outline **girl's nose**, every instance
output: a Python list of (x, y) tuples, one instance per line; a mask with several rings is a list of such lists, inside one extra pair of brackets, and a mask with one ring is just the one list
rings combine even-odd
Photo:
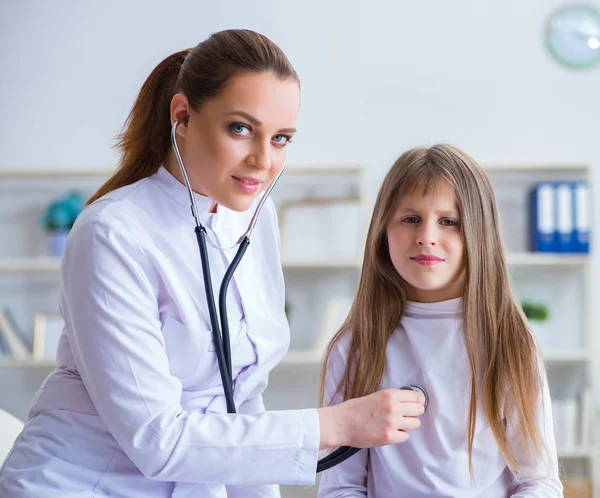
[(438, 233), (437, 226), (427, 223), (423, 223), (420, 228), (418, 232), (416, 241), (418, 245), (423, 246), (436, 246), (438, 243)]

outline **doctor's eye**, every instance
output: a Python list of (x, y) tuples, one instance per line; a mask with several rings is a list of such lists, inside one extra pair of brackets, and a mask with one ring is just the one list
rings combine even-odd
[(272, 140), (277, 144), (280, 145), (287, 145), (287, 144), (292, 142), (292, 137), (288, 135), (283, 135), (279, 134), (281, 135), (275, 135)]
[(272, 140), (278, 145), (284, 146), (290, 143), (293, 141), (291, 136), (287, 135), (279, 134), (281, 135), (275, 135)]
[(229, 126), (230, 130), (235, 134), (239, 136), (249, 136), (251, 132), (251, 131), (250, 127), (242, 123), (234, 123)]

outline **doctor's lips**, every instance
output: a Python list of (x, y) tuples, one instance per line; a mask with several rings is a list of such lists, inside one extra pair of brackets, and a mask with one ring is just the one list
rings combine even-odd
[(246, 176), (231, 176), (236, 182), (239, 187), (246, 193), (253, 193), (257, 191), (257, 190), (263, 182), (263, 181), (257, 178)]
[(420, 265), (430, 267), (444, 261), (444, 259), (438, 257), (433, 255), (427, 254), (419, 254), (419, 255), (409, 258), (413, 261)]

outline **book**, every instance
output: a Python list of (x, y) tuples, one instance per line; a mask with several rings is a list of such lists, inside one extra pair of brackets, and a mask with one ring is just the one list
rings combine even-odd
[(12, 312), (9, 307), (5, 306), (4, 309), (4, 314), (18, 336), (27, 347), (30, 353), (32, 350), (32, 342), (30, 338), (25, 334), (22, 328), (18, 326), (17, 322)]
[(19, 336), (4, 312), (5, 311), (0, 311), (0, 333), (3, 337), (3, 340), (9, 351), (15, 359), (24, 359), (31, 356), (27, 346)]
[(555, 227), (556, 231), (555, 244), (556, 252), (567, 253), (573, 252), (574, 248), (575, 230), (575, 214), (574, 191), (570, 182), (555, 182), (556, 208), (556, 222)]
[(589, 253), (590, 236), (591, 226), (591, 208), (589, 187), (586, 182), (576, 182), (572, 184), (574, 201), (574, 228), (573, 251), (579, 253)]
[(530, 191), (530, 208), (529, 212), (530, 216), (529, 222), (530, 228), (530, 250), (538, 252), (551, 252), (555, 251), (557, 246), (556, 237), (557, 230), (555, 217), (556, 205), (555, 186), (550, 182), (540, 182)]

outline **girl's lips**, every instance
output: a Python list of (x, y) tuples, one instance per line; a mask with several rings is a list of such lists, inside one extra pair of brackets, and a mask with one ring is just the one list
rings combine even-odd
[(444, 260), (436, 256), (430, 255), (419, 255), (417, 256), (409, 258), (418, 264), (419, 264), (423, 266), (433, 266), (443, 261), (445, 261)]

